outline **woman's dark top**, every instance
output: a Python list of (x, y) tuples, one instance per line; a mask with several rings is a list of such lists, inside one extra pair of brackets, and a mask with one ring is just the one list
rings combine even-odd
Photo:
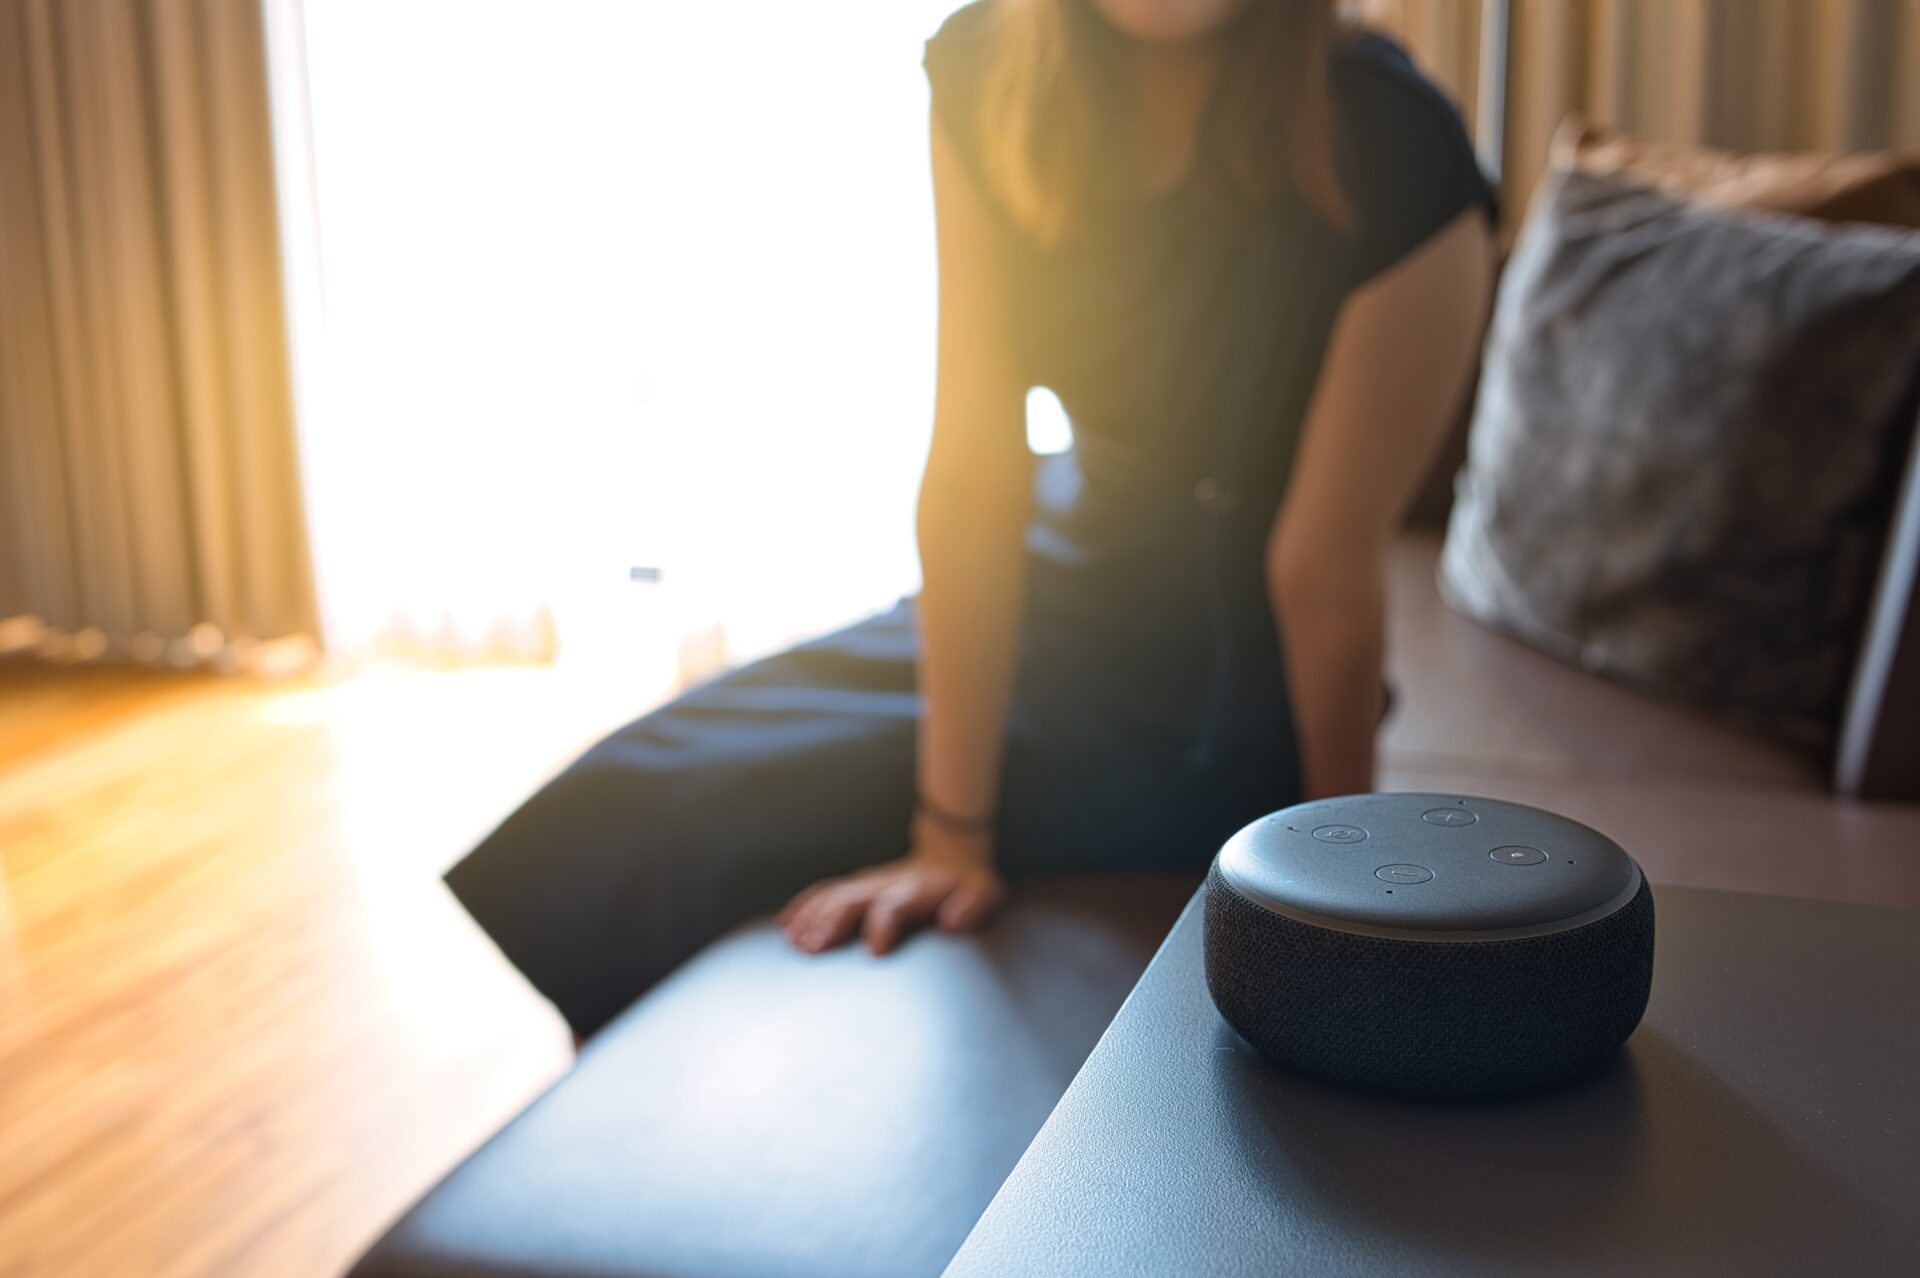
[(1473, 205), (1495, 206), (1457, 112), (1390, 40), (1356, 33), (1337, 47), (1331, 74), (1336, 171), (1358, 221), (1352, 233), (1334, 229), (1296, 194), (1254, 219), (1204, 152), (1176, 187), (1104, 210), (1060, 244), (1044, 248), (1003, 216), (983, 179), (974, 119), (994, 16), (987, 0), (954, 11), (924, 48), (935, 116), (997, 216), (1015, 284), (1006, 324), (1027, 383), (1054, 391), (1074, 428), (1073, 450), (1041, 465), (1029, 538), (1030, 586), (1018, 703), (1103, 718), (1108, 728), (1172, 748), (1199, 766), (1229, 750), (1267, 768), (1294, 766), (1278, 644), (1265, 584), (1264, 552), (1332, 327), (1345, 298)]
[[(1345, 296), (1470, 205), (1491, 201), (1455, 114), (1389, 43), (1364, 37), (1341, 48), (1334, 71), (1341, 173), (1362, 229), (1345, 239), (1290, 200), (1253, 227), (1228, 215), (1213, 174), (1201, 169), (1169, 193), (1114, 211), (1073, 246), (1043, 250), (1005, 228), (1019, 288), (1006, 320), (1030, 380), (1059, 394), (1075, 427), (1075, 449), (1041, 467), (1029, 539), (1028, 598), (994, 830), (995, 861), (1010, 878), (1119, 870), (1198, 870), (1236, 827), (1299, 798), (1298, 766), (1262, 566), (1263, 551), (1331, 325)], [(901, 854), (914, 801), (919, 649), (913, 606), (900, 606), (709, 681), (609, 735), (523, 804), (448, 874), (449, 885), (491, 938), (585, 1036), (714, 937), (816, 881)], [(978, 3), (955, 12), (925, 48), (935, 112), (969, 164), (977, 166), (970, 121), (987, 11)]]

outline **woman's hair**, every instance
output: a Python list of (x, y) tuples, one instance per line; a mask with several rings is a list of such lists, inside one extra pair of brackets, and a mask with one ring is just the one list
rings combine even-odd
[[(1054, 240), (1111, 190), (1119, 164), (1118, 137), (1109, 122), (1126, 118), (1126, 105), (1116, 73), (1124, 40), (1085, 0), (993, 0), (994, 24), (981, 88), (978, 123), (985, 177), (1016, 223), (1045, 242)], [(1327, 222), (1344, 230), (1352, 224), (1351, 210), (1337, 178), (1333, 155), (1329, 54), (1339, 36), (1338, 0), (1257, 0), (1237, 18), (1209, 114), (1212, 126), (1197, 144), (1220, 159), (1241, 194), (1256, 207), (1270, 204), (1288, 187), (1302, 194)]]

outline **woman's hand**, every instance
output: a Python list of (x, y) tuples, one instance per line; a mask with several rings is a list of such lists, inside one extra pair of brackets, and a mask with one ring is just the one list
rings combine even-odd
[(993, 866), (991, 838), (983, 833), (956, 833), (922, 821), (914, 833), (912, 850), (903, 858), (813, 885), (792, 899), (778, 918), (794, 946), (814, 954), (835, 947), (859, 933), (875, 955), (889, 952), (912, 929), (932, 921), (951, 933), (977, 928), (1005, 898), (1005, 886)]

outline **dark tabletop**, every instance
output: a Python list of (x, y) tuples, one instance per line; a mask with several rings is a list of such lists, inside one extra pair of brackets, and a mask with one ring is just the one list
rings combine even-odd
[(1646, 1018), (1618, 1058), (1593, 1075), (1551, 1091), (1493, 1102), (1422, 1104), (1373, 1099), (1294, 1077), (1260, 1058), (1220, 1021), (1203, 986), (1200, 909), (1192, 905), (947, 1271), (949, 1278), (1027, 1275), (1520, 1274), (1571, 1273), (1920, 1274), (1920, 912), (1681, 889), (1659, 889), (1655, 986)]

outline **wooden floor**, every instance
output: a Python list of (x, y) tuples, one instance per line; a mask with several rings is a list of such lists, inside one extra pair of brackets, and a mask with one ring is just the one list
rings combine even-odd
[(155, 1278), (334, 1275), (408, 1202), (562, 1071), (570, 1055), (564, 1027), (503, 962), (439, 885), (438, 874), (538, 781), (633, 708), (588, 694), (555, 669), (377, 670), (354, 677), (275, 684), (101, 670), (60, 670), (0, 660), (0, 1276), (19, 1278)]

